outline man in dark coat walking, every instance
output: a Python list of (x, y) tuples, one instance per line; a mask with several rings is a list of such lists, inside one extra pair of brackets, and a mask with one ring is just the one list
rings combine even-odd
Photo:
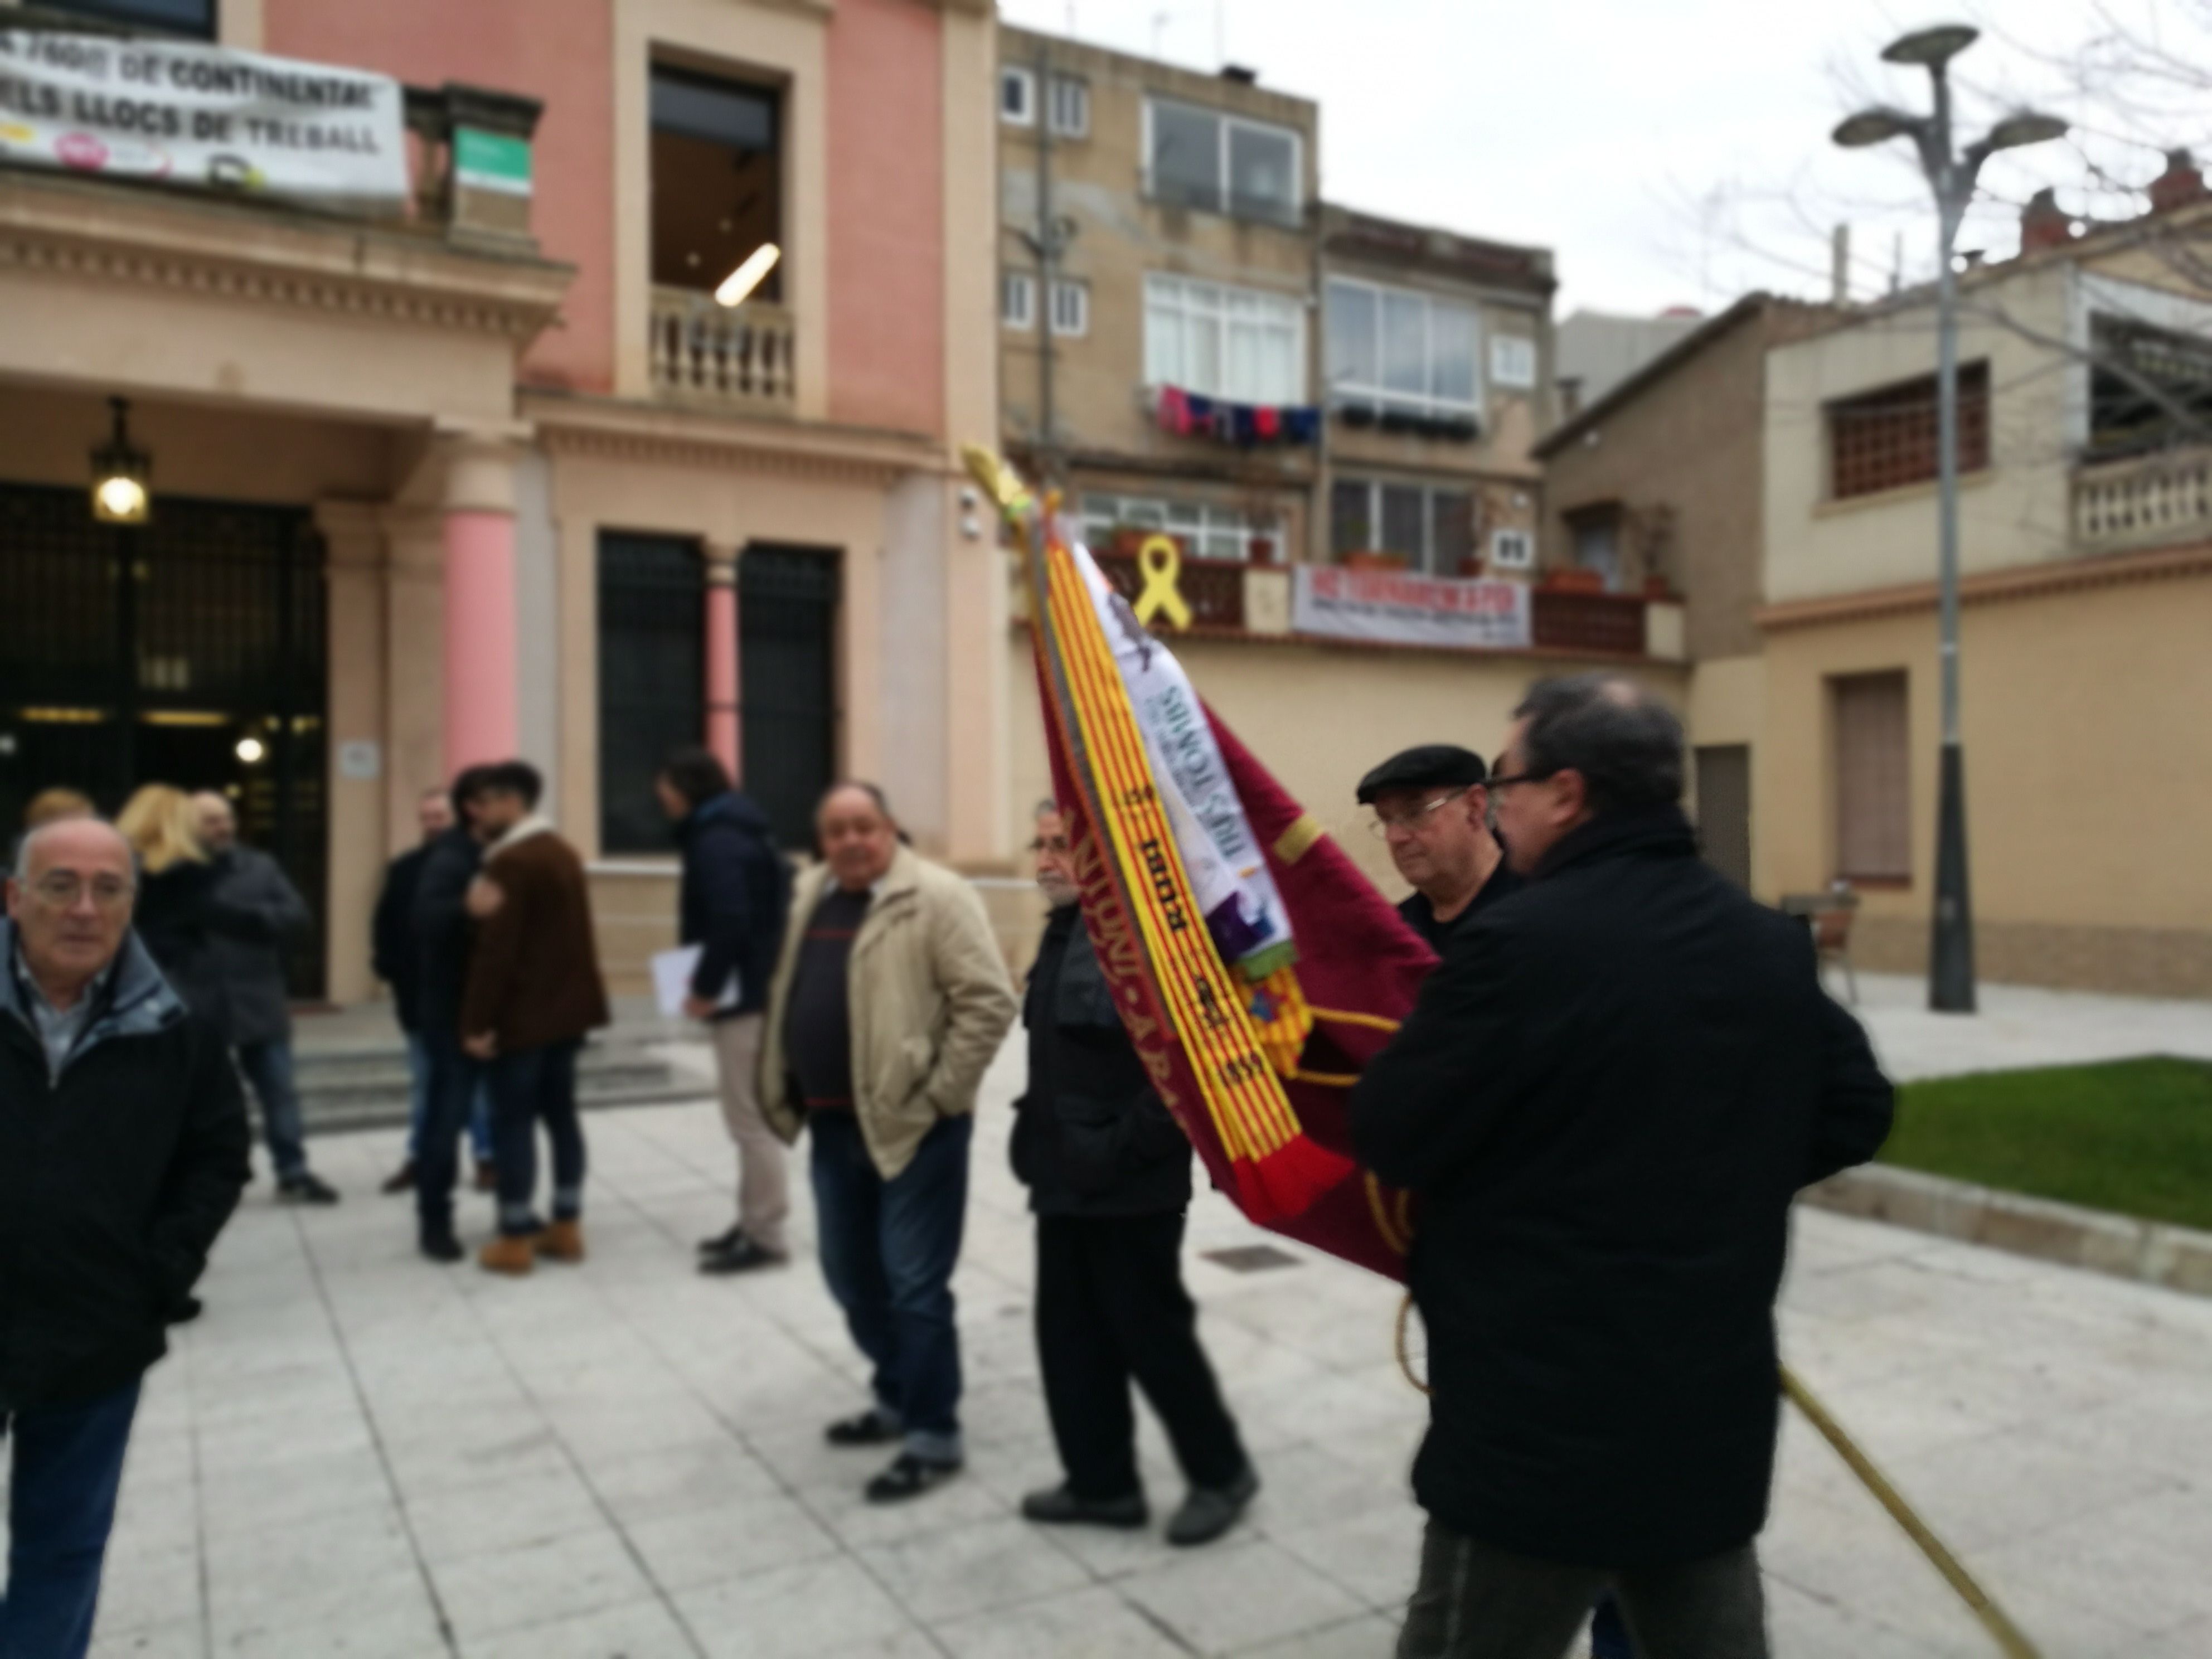
[[(433, 1069), (429, 1041), (422, 1029), (421, 1006), (422, 964), (414, 914), (424, 869), (439, 839), (454, 828), (456, 816), (449, 791), (442, 787), (425, 792), (417, 802), (421, 842), (390, 862), (386, 869), (372, 925), (373, 972), (390, 988), (395, 1017), (405, 1040), (410, 1085), (410, 1130), (404, 1164), (381, 1187), (386, 1194), (406, 1193), (415, 1186), (429, 1105)], [(488, 1101), (480, 1090), (469, 1115), (478, 1190), (491, 1191), (493, 1174)]]
[(738, 1159), (737, 1216), (731, 1229), (699, 1244), (701, 1271), (712, 1274), (738, 1273), (787, 1261), (785, 1224), (790, 1209), (786, 1149), (762, 1114), (757, 1075), (769, 993), (790, 906), (792, 866), (775, 846), (768, 816), (737, 787), (719, 757), (696, 747), (672, 754), (656, 781), (657, 798), (672, 822), (682, 855), (678, 940), (699, 951), (684, 1007), (688, 1017), (705, 1023), (717, 1058), (721, 1110)]
[(210, 790), (193, 796), (201, 840), (210, 857), (213, 902), (224, 921), (209, 937), (207, 963), (219, 1006), (210, 1011), (234, 1048), (237, 1062), (261, 1108), (266, 1143), (281, 1198), (299, 1203), (335, 1204), (340, 1194), (308, 1169), (291, 1045), (292, 1031), (284, 952), (313, 928), (313, 916), (305, 901), (272, 856), (239, 842), (235, 813), (227, 797)]
[(240, 1087), (221, 1032), (189, 1012), (131, 928), (135, 884), (131, 849), (111, 826), (83, 820), (45, 825), (27, 836), (0, 923), (0, 1433), (10, 1449), (9, 1570), (0, 1604), (0, 1655), (82, 1659), (89, 1649), (106, 1551), (143, 1374), (165, 1353), (167, 1325), (191, 1314), (191, 1290), (250, 1175), (250, 1135)]
[(1354, 1146), (1376, 1175), (1418, 1195), (1410, 1283), (1428, 1331), (1432, 1423), (1414, 1468), (1414, 1492), (1430, 1517), (1419, 1583), (1398, 1649), (1401, 1659), (1557, 1659), (1601, 1588), (1614, 1583), (1646, 1659), (1761, 1659), (1767, 1650), (1753, 1540), (1765, 1518), (1780, 1403), (1773, 1313), (1796, 1191), (1875, 1153), (1892, 1121), (1893, 1096), (1856, 1023), (1824, 994), (1802, 927), (1758, 905), (1703, 862), (1681, 808), (1682, 735), (1673, 714), (1625, 679), (1589, 676), (1540, 683), (1520, 708), (1492, 791), (1508, 854), (1532, 884), (1462, 930), (1397, 1038), (1368, 1067), (1349, 1100)]
[(1058, 809), (1048, 802), (1036, 812), (1036, 868), (1040, 886), (1054, 906), (1024, 1000), (1030, 1073), (1018, 1112), (1011, 1155), (1038, 1220), (1035, 1319), (1048, 1415), (1066, 1478), (1060, 1486), (1027, 1495), (1021, 1511), (1031, 1522), (1142, 1527), (1148, 1515), (1137, 1465), (1130, 1384), (1140, 1387), (1164, 1424), (1191, 1491), (1167, 1527), (1169, 1541), (1189, 1547), (1219, 1538), (1247, 1507), (1260, 1485), (1197, 1335), (1195, 1307), (1181, 1279), (1181, 1250), (1191, 1190), (1191, 1145), (1157, 1095), (1121, 1021), (1082, 918), (1069, 844)]
[(463, 1048), (460, 1029), (462, 1001), (469, 966), (472, 933), (466, 897), (483, 861), (483, 836), (471, 812), (471, 801), (490, 769), (481, 766), (465, 769), (454, 780), (452, 798), (459, 822), (428, 843), (410, 908), (416, 959), (414, 1010), (428, 1062), (428, 1097), (422, 1131), (418, 1139), (415, 1176), (419, 1249), (425, 1257), (440, 1263), (458, 1262), (465, 1255), (454, 1231), (453, 1196), (459, 1168), (459, 1138), (477, 1103), (486, 1098), (485, 1067)]

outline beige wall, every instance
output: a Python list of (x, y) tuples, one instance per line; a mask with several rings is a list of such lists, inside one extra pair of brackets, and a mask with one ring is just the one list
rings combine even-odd
[[(1936, 343), (1931, 306), (1902, 308), (1774, 349), (1767, 356), (1764, 503), (1765, 599), (1778, 603), (1929, 579), (1936, 568), (1937, 527), (1934, 483), (1841, 501), (1830, 500), (1824, 405), (1836, 399), (1935, 372)], [(1960, 324), (1960, 362), (1987, 361), (1992, 390), (1990, 467), (1967, 478), (1960, 497), (1961, 564), (1967, 574), (2063, 558), (2069, 551), (2069, 495), (2065, 443), (2066, 399), (2073, 370), (2063, 364), (2062, 349), (2039, 343), (2020, 330), (2063, 342), (2070, 325), (2071, 266), (2051, 263), (1970, 286)], [(2021, 326), (2009, 328), (1997, 319), (1999, 312)]]
[[(1409, 890), (1392, 867), (1384, 845), (1364, 830), (1353, 794), (1358, 778), (1392, 752), (1424, 742), (1456, 742), (1492, 757), (1503, 745), (1513, 708), (1534, 678), (1611, 665), (1500, 655), (1343, 649), (1318, 645), (1183, 639), (1170, 642), (1199, 692), (1291, 795), (1326, 826), (1353, 859), (1394, 901)], [(1051, 794), (1030, 635), (1018, 629), (1009, 640), (1010, 669), (1024, 691), (1013, 699), (1014, 793), (1019, 832), (1027, 838), (1029, 814), (1037, 800)], [(1635, 675), (1679, 708), (1684, 701), (1686, 676), (1675, 667), (1653, 667)]]
[[(1984, 977), (2169, 994), (2212, 995), (2212, 860), (2204, 857), (2204, 828), (2212, 817), (2212, 573), (1967, 605), (1962, 619), (1963, 710), (1972, 883)], [(1836, 675), (1904, 669), (1907, 673), (1914, 877), (1902, 890), (1865, 892), (1856, 945), (1863, 964), (1916, 969), (1923, 963), (1934, 841), (1938, 737), (1932, 609), (1775, 631), (1767, 636), (1764, 739), (1754, 778), (1755, 890), (1763, 899), (1824, 887), (1833, 872), (1835, 805), (1827, 680)]]

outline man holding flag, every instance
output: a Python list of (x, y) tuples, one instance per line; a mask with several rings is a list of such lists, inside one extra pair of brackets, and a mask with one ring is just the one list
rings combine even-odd
[(1375, 1176), (1415, 1193), (1409, 1282), (1429, 1333), (1432, 1421), (1413, 1475), (1430, 1525), (1399, 1659), (1556, 1659), (1604, 1586), (1615, 1584), (1644, 1659), (1763, 1659), (1768, 1650), (1753, 1539), (1765, 1520), (1780, 1398), (1772, 1310), (1786, 1251), (1789, 1206), (1798, 1188), (1873, 1156), (1891, 1124), (1893, 1095), (1856, 1022), (1824, 993), (1802, 928), (1752, 901), (1702, 861), (1681, 807), (1682, 736), (1674, 714), (1625, 678), (1592, 675), (1537, 684), (1521, 707), (1492, 789), (1508, 855), (1531, 886), (1466, 925), (1394, 1041), (1368, 1062), (1349, 1099), (1353, 1145)]

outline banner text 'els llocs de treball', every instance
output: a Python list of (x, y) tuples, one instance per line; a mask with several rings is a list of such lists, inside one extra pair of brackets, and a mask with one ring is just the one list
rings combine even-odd
[(152, 179), (329, 204), (398, 207), (409, 196), (402, 88), (390, 76), (189, 43), (0, 29), (0, 158), (90, 175)]

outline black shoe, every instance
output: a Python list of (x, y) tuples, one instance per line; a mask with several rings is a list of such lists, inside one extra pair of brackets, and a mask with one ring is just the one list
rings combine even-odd
[(830, 1424), (825, 1431), (825, 1437), (830, 1444), (843, 1447), (859, 1447), (895, 1443), (902, 1437), (902, 1430), (897, 1423), (873, 1407), (852, 1418), (840, 1419)]
[(278, 1182), (277, 1195), (282, 1201), (323, 1206), (335, 1205), (340, 1201), (342, 1194), (312, 1172), (304, 1170), (298, 1174), (283, 1179)]
[(786, 1265), (787, 1258), (783, 1253), (770, 1251), (740, 1232), (734, 1243), (720, 1250), (702, 1255), (699, 1271), (708, 1275), (722, 1275)]
[(1260, 1480), (1249, 1464), (1228, 1486), (1220, 1488), (1193, 1488), (1168, 1525), (1165, 1534), (1170, 1544), (1188, 1547), (1205, 1544), (1220, 1537), (1236, 1522), (1259, 1489)]
[(734, 1224), (724, 1233), (699, 1242), (696, 1249), (700, 1255), (709, 1255), (726, 1253), (745, 1238), (741, 1226)]
[(923, 1494), (957, 1474), (963, 1467), (959, 1462), (945, 1462), (920, 1458), (910, 1453), (902, 1453), (884, 1472), (868, 1482), (863, 1492), (870, 1504), (886, 1504), (902, 1502)]
[(1060, 1486), (1031, 1492), (1023, 1498), (1019, 1511), (1024, 1519), (1043, 1524), (1084, 1524), (1127, 1529), (1141, 1528), (1148, 1521), (1148, 1508), (1141, 1491), (1115, 1499), (1094, 1499), (1078, 1497), (1064, 1484)]
[(166, 1322), (173, 1325), (186, 1324), (197, 1320), (204, 1310), (202, 1301), (195, 1296), (185, 1294), (174, 1299), (166, 1313)]
[(381, 1183), (379, 1190), (385, 1194), (396, 1194), (411, 1191), (416, 1185), (417, 1171), (416, 1162), (410, 1158)]
[(428, 1260), (442, 1264), (457, 1263), (464, 1259), (465, 1252), (455, 1236), (448, 1231), (424, 1236), (419, 1243), (419, 1252)]

